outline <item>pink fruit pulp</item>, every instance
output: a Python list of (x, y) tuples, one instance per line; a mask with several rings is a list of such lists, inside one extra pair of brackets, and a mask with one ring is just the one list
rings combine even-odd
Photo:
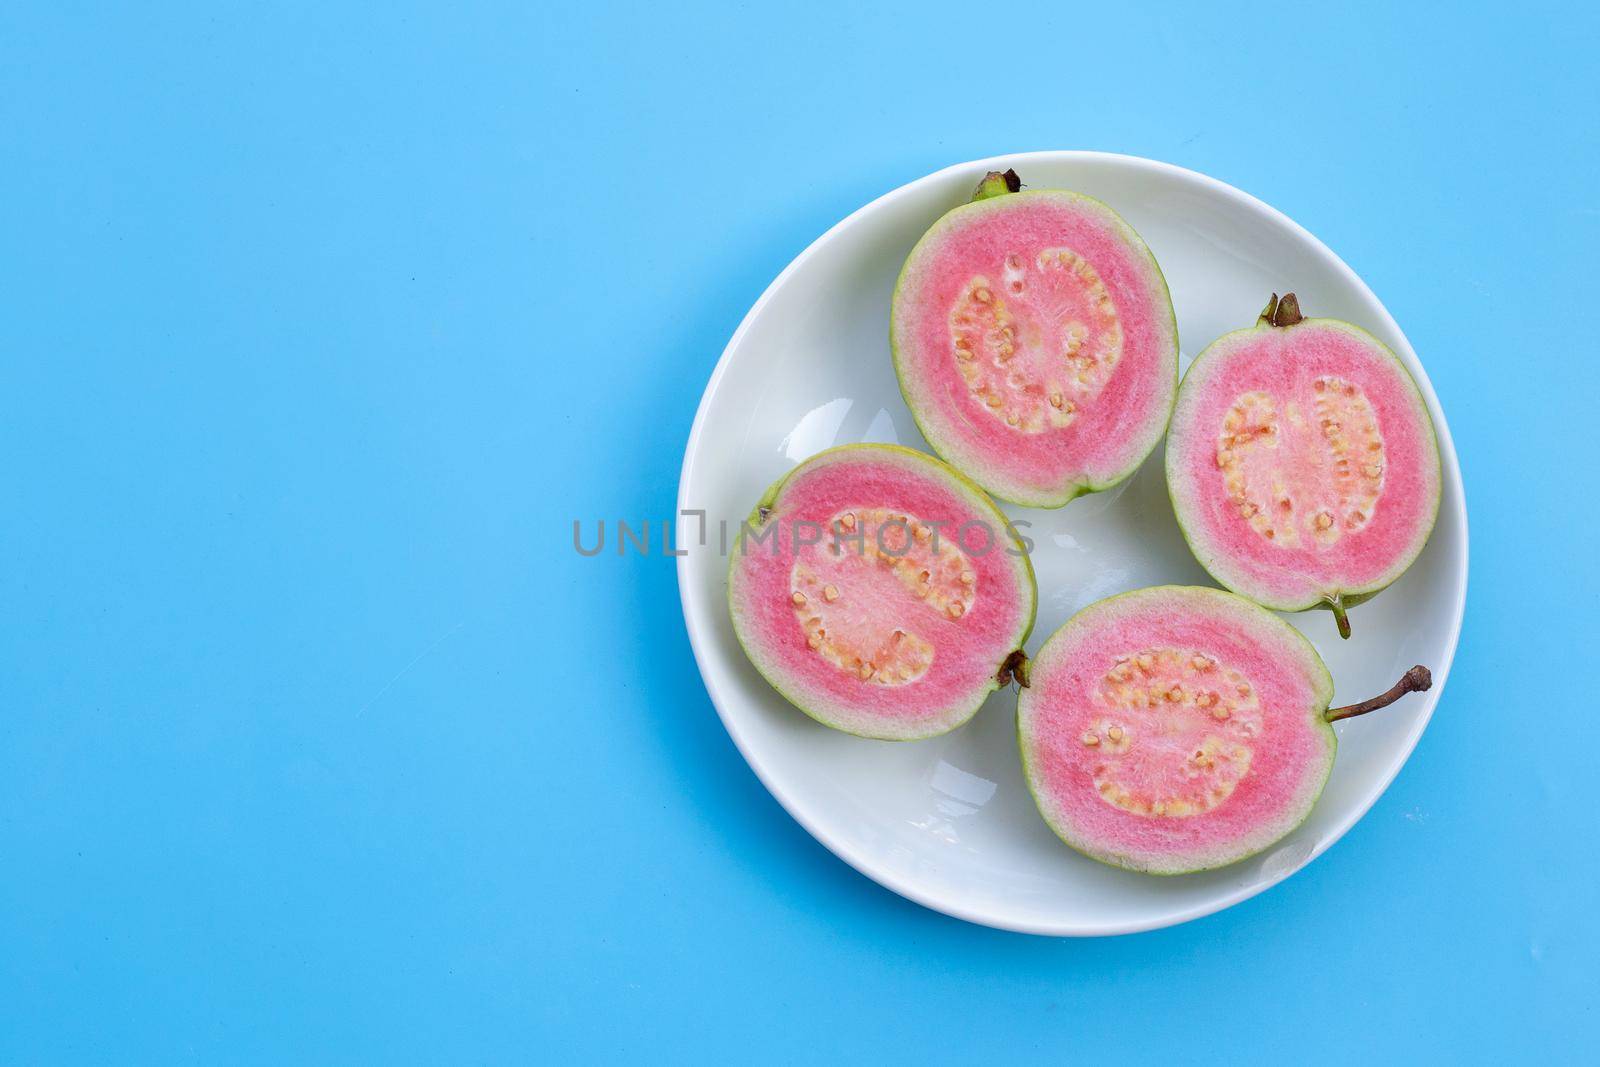
[[(1019, 698), (1019, 735), (1026, 777), (1046, 822), (1072, 847), (1104, 862), (1156, 874), (1184, 873), (1228, 864), (1269, 846), (1305, 819), (1326, 781), (1336, 750), (1335, 735), (1322, 716), (1332, 695), (1332, 680), (1311, 645), (1284, 621), (1239, 597), (1218, 590), (1171, 586), (1139, 590), (1097, 602), (1070, 619), (1042, 648), (1030, 667), (1031, 685)], [(1108, 678), (1124, 658), (1164, 648), (1202, 657), (1215, 664), (1205, 673), (1186, 666), (1178, 700), (1167, 699), (1169, 677), (1150, 678), (1133, 665), (1133, 691), (1149, 679), (1160, 692), (1154, 707), (1108, 699)], [(1249, 748), (1245, 769), (1219, 801), (1209, 800), (1196, 780), (1186, 777), (1194, 753), (1236, 745)], [(1204, 700), (1230, 682), (1231, 671), (1250, 689), (1252, 705), (1233, 694), (1228, 720), (1215, 718), (1216, 705)], [(1198, 795), (1208, 808), (1184, 814), (1127, 809), (1160, 803), (1173, 809)], [(1123, 732), (1120, 742), (1110, 740), (1111, 725)]]
[[(1198, 559), (1222, 584), (1262, 604), (1284, 610), (1301, 610), (1335, 598), (1358, 599), (1388, 586), (1418, 556), (1431, 530), (1439, 503), (1440, 469), (1433, 428), (1414, 381), (1390, 351), (1362, 330), (1337, 320), (1309, 319), (1289, 328), (1260, 327), (1228, 334), (1204, 351), (1187, 373), (1175, 408), (1167, 453), (1168, 483), (1177, 517)], [(1281, 417), (1277, 444), (1246, 458), (1265, 463), (1257, 469), (1257, 487), (1267, 509), (1282, 508), (1269, 482), (1280, 482), (1296, 509), (1285, 516), (1299, 530), (1294, 544), (1265, 536), (1242, 515), (1219, 464), (1219, 442), (1231, 404), (1251, 393), (1270, 395), (1282, 414), (1292, 403), (1304, 419), (1298, 427)], [(1378, 475), (1340, 515), (1332, 482), (1335, 458), (1314, 415), (1318, 382), (1349, 382), (1366, 401), (1375, 420), (1379, 449), (1352, 457), (1351, 475), (1359, 482), (1370, 457), (1377, 457)], [(1338, 538), (1320, 544), (1314, 524), (1319, 513), (1337, 519)], [(1361, 425), (1338, 428), (1360, 435)], [(1382, 485), (1373, 499), (1371, 485)]]
[[(1047, 190), (998, 196), (956, 209), (937, 222), (912, 251), (898, 283), (892, 316), (892, 338), (903, 392), (926, 438), (942, 456), (999, 496), (1025, 504), (1057, 507), (1080, 493), (1109, 487), (1129, 475), (1154, 446), (1166, 424), (1176, 388), (1177, 329), (1163, 277), (1140, 237), (1104, 203), (1068, 191)], [(951, 310), (975, 276), (1004, 279), (1008, 258), (1014, 256), (1034, 275), (1040, 252), (1065, 248), (1088, 262), (1106, 287), (1123, 333), (1122, 357), (1095, 395), (1081, 397), (1071, 425), (1026, 434), (993, 417), (960, 377), (952, 350)], [(1070, 314), (1087, 320), (1079, 294), (1058, 286), (1036, 304), (1020, 300), (1024, 320), (1049, 327)], [(1047, 332), (1026, 343), (1052, 345), (1058, 340)]]
[[(861, 445), (833, 449), (811, 458), (771, 489), (749, 523), (755, 529), (778, 523), (777, 550), (750, 540), (744, 553), (735, 544), (730, 570), (730, 606), (736, 631), (755, 667), (791, 702), (826, 725), (868, 737), (909, 740), (945, 732), (966, 721), (1000, 683), (998, 676), (1009, 654), (1020, 648), (1034, 622), (1035, 590), (1031, 567), (1005, 527), (1005, 519), (975, 486), (929, 456), (895, 446)], [(893, 560), (866, 558), (846, 539), (840, 556), (831, 554), (832, 534), (824, 534), (821, 544), (794, 547), (795, 523), (817, 523), (826, 530), (844, 514), (861, 514), (877, 508), (904, 515), (913, 523), (942, 523), (941, 545), (959, 544), (961, 524), (973, 521), (964, 538), (969, 549), (945, 561), (953, 570), (938, 579), (971, 606), (958, 617), (917, 596), (891, 568)], [(932, 648), (932, 660), (915, 678), (895, 684), (866, 680), (808, 645), (810, 634), (798, 616), (813, 609), (827, 613), (828, 629), (844, 632), (857, 652), (879, 646), (898, 629)], [(794, 605), (796, 563), (815, 576), (805, 610)], [(816, 592), (831, 583), (838, 599), (819, 605)], [(970, 591), (960, 580), (961, 572), (971, 573)]]

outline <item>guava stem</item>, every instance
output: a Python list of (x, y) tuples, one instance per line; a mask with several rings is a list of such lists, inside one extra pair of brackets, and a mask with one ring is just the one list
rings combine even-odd
[(1286, 327), (1296, 325), (1303, 320), (1296, 295), (1292, 293), (1287, 293), (1280, 299), (1277, 294), (1273, 293), (1266, 307), (1258, 318), (1257, 326), (1268, 325), (1278, 327)]
[(1285, 327), (1295, 325), (1302, 321), (1303, 317), (1299, 308), (1296, 295), (1292, 292), (1285, 294), (1279, 302), (1273, 321), (1274, 326)]
[(1325, 720), (1330, 723), (1368, 713), (1388, 706), (1408, 693), (1426, 691), (1432, 687), (1431, 672), (1425, 666), (1417, 665), (1408, 670), (1395, 685), (1382, 694), (1358, 703), (1328, 710), (1324, 714)]
[(1011, 652), (1003, 662), (997, 676), (997, 680), (1001, 687), (1008, 685), (1014, 680), (1023, 689), (1029, 688), (1028, 657), (1022, 649), (1016, 649)]
[(1328, 606), (1334, 615), (1337, 628), (1341, 638), (1348, 640), (1351, 636), (1351, 628), (1346, 609), (1340, 596), (1334, 596), (1328, 600)]
[(1014, 169), (1009, 169), (1003, 172), (995, 171), (988, 172), (977, 188), (973, 197), (974, 202), (1019, 191), (1021, 187), (1020, 179)]
[(1271, 296), (1266, 306), (1258, 317), (1258, 326), (1271, 325), (1278, 306), (1278, 295), (1274, 292)]

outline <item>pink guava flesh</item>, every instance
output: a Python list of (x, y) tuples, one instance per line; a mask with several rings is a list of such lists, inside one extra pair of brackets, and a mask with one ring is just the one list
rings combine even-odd
[(1019, 735), (1025, 774), (1045, 821), (1066, 843), (1096, 860), (1146, 873), (1179, 874), (1222, 866), (1263, 850), (1301, 823), (1314, 805), (1332, 767), (1337, 739), (1323, 716), (1333, 692), (1331, 677), (1310, 643), (1281, 619), (1238, 596), (1213, 589), (1170, 586), (1139, 590), (1097, 602), (1078, 613), (1049, 639), (1030, 666), (1030, 686), (1019, 699)]
[(749, 520), (750, 532), (734, 545), (730, 567), (730, 607), (736, 633), (758, 671), (791, 702), (823, 724), (868, 738), (909, 739), (938, 735), (963, 724), (1001, 683), (1005, 668), (1032, 628), (1036, 594), (1032, 571), (1002, 516), (975, 486), (933, 458), (896, 446), (860, 445), (832, 449), (807, 460), (769, 490)]
[(1440, 463), (1432, 424), (1415, 382), (1391, 351), (1363, 330), (1338, 320), (1308, 319), (1289, 327), (1262, 326), (1228, 334), (1203, 351), (1185, 376), (1172, 421), (1166, 457), (1169, 487), (1177, 517), (1197, 558), (1223, 585), (1269, 607), (1290, 610), (1363, 599), (1393, 582), (1420, 553), (1434, 524), (1440, 497)]
[(925, 437), (940, 455), (999, 497), (1034, 506), (1058, 507), (1081, 493), (1107, 488), (1129, 476), (1157, 444), (1171, 411), (1177, 380), (1177, 330), (1164, 278), (1144, 242), (1112, 209), (1094, 199), (1058, 189), (999, 195), (957, 208), (938, 221), (914, 248), (901, 274), (892, 305), (891, 340), (902, 391)]

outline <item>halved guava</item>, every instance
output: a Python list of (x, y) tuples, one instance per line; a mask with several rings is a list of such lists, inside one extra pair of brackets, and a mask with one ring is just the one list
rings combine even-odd
[(799, 465), (765, 492), (733, 548), (728, 596), (735, 633), (755, 667), (787, 699), (822, 724), (860, 736), (891, 740), (919, 739), (945, 733), (966, 722), (991, 692), (1015, 679), (1025, 683), (1023, 643), (1032, 629), (1037, 590), (1031, 566), (1003, 515), (976, 486), (946, 465), (908, 448), (871, 444), (830, 448)]
[(1180, 388), (1167, 446), (1166, 469), (1175, 514), (1197, 559), (1222, 585), (1268, 607), (1294, 612), (1320, 606), (1333, 610), (1341, 636), (1350, 636), (1346, 610), (1388, 586), (1418, 557), (1434, 525), (1440, 501), (1441, 469), (1434, 427), (1416, 383), (1391, 350), (1360, 328), (1336, 319), (1302, 318), (1295, 295), (1274, 296), (1255, 327), (1229, 333), (1206, 347), (1188, 370)]
[(1177, 383), (1177, 330), (1167, 285), (1157, 263), (1139, 236), (1110, 206), (1067, 190), (1022, 190), (1014, 171), (986, 177), (975, 201), (947, 212), (911, 251), (895, 288), (891, 316), (891, 345), (902, 392), (922, 433), (938, 454), (998, 497), (1032, 506), (1059, 507), (1083, 493), (1109, 488), (1131, 475), (1159, 441), (1170, 416)]
[(1333, 681), (1312, 645), (1282, 619), (1236, 595), (1208, 588), (1169, 586), (1138, 590), (1096, 602), (1075, 615), (1048, 640), (1030, 665), (1030, 686), (1019, 698), (1019, 738), (1026, 778), (1043, 818), (1066, 844), (1100, 862), (1152, 874), (1181, 874), (1223, 866), (1259, 852), (1294, 830), (1309, 814), (1330, 773), (1338, 743), (1330, 723), (1388, 705), (1404, 693), (1432, 685), (1426, 668), (1414, 667), (1390, 692), (1361, 704), (1329, 710)]

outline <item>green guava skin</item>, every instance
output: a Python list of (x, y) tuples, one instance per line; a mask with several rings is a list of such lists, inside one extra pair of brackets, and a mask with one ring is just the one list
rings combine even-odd
[[(1414, 549), (1402, 557), (1381, 580), (1313, 594), (1301, 599), (1280, 599), (1228, 580), (1208, 565), (1201, 539), (1193, 532), (1173, 488), (1181, 458), (1169, 446), (1165, 459), (1167, 491), (1180, 531), (1195, 558), (1213, 579), (1225, 588), (1269, 609), (1288, 612), (1325, 610), (1334, 615), (1341, 638), (1351, 637), (1347, 611), (1368, 601), (1397, 581), (1421, 554), (1431, 536), (1441, 503), (1443, 479), (1438, 477), (1431, 498), (1426, 532)], [(1334, 327), (1357, 335), (1385, 353), (1411, 386), (1422, 412), (1428, 448), (1436, 468), (1441, 466), (1436, 430), (1414, 376), (1393, 350), (1366, 330), (1346, 321), (1326, 317), (1302, 319), (1290, 326), (1274, 326), (1266, 320), (1277, 301), (1277, 295), (1255, 325), (1222, 335), (1202, 350), (1182, 376), (1173, 409), (1183, 402), (1185, 391), (1204, 369), (1206, 362), (1228, 346), (1265, 330), (1293, 331), (1306, 327)]]
[[(969, 202), (946, 212), (919, 238), (897, 276), (890, 306), (898, 304), (908, 272), (922, 244), (938, 235), (965, 212), (988, 207), (992, 201), (1043, 194), (1066, 194), (1101, 209), (1118, 222), (1134, 245), (1149, 257), (1160, 298), (1152, 287), (1151, 297), (1172, 325), (1174, 341), (1170, 375), (1175, 384), (1178, 380), (1178, 346), (1175, 312), (1166, 278), (1142, 237), (1113, 208), (1094, 197), (1071, 190), (1059, 189), (1020, 190), (1014, 171), (988, 173)], [(1143, 464), (1166, 435), (1179, 390), (1172, 388), (1158, 427), (1149, 436), (1148, 443), (1122, 468), (1102, 478), (1089, 477), (1064, 486), (1059, 491), (1024, 494), (979, 483), (988, 496), (1020, 505), (1050, 510), (1062, 508), (1079, 497), (1111, 489), (1127, 481)], [(940, 432), (926, 420), (908, 390), (891, 313), (890, 346), (898, 387), (918, 429), (937, 453), (948, 463)]]
[[(947, 476), (986, 503), (998, 528), (1007, 532), (1022, 564), (1028, 587), (1035, 592), (1029, 599), (1027, 615), (1015, 644), (1020, 649), (1031, 635), (1037, 616), (1037, 579), (1024, 546), (1011, 534), (1007, 519), (994, 505), (982, 488), (960, 472), (927, 453), (897, 445), (868, 443), (835, 446), (809, 457), (773, 482), (762, 495), (745, 520), (753, 531), (765, 522), (763, 512), (772, 508), (789, 479), (803, 466), (820, 457), (855, 452), (890, 451), (933, 463)], [(892, 735), (849, 729), (818, 714), (776, 674), (769, 671), (746, 643), (737, 626), (733, 631), (746, 657), (772, 688), (794, 707), (819, 724), (848, 735), (870, 740), (901, 742), (923, 740), (950, 732), (969, 722), (990, 695), (1002, 687), (998, 677), (1002, 664), (997, 663), (995, 675), (986, 687), (976, 690), (973, 698), (963, 708), (956, 723), (925, 734), (913, 735)], [(737, 552), (730, 552), (726, 599), (731, 617), (735, 613), (733, 574), (738, 558)]]
[[(1036, 787), (1029, 749), (1023, 731), (1023, 719), (1020, 707), (1024, 694), (1018, 693), (1017, 742), (1025, 782), (1042, 819), (1060, 841), (1075, 852), (1101, 864), (1134, 873), (1158, 877), (1175, 877), (1222, 869), (1255, 857), (1277, 845), (1305, 823), (1315, 809), (1327, 785), (1338, 751), (1338, 735), (1325, 716), (1332, 701), (1334, 681), (1324, 662), (1310, 641), (1287, 624), (1273, 619), (1296, 635), (1309, 663), (1319, 672), (1321, 696), (1312, 702), (1310, 711), (1316, 730), (1326, 744), (1326, 754), (1315, 789), (1303, 813), (1278, 836), (1253, 849), (1218, 862), (1166, 869), (1150, 869), (1131, 866), (1114, 855), (1087, 848), (1072, 839), (1045, 814), (1046, 807)], [(1086, 606), (1067, 620), (1046, 642), (1073, 626), (1087, 612), (1104, 604), (1155, 590), (1184, 587), (1148, 587), (1113, 595)], [(1221, 590), (1206, 591), (1236, 601), (1241, 610), (1270, 614), (1252, 600), (1234, 593)]]

